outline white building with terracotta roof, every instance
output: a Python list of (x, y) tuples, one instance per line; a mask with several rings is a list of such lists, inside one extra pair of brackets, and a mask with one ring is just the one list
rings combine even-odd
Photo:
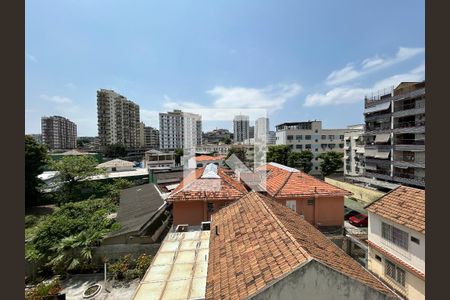
[(425, 299), (425, 191), (423, 190), (404, 186), (400, 186), (366, 207), (369, 214), (368, 239), (368, 268), (375, 274), (408, 299)]

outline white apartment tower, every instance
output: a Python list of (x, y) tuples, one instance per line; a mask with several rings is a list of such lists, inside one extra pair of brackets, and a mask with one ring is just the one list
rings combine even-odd
[(186, 151), (192, 150), (195, 151), (195, 147), (202, 144), (202, 128), (201, 115), (191, 113), (183, 112), (180, 110), (174, 110), (173, 112), (161, 113), (159, 115), (160, 130), (159, 133), (159, 142), (161, 150), (174, 150), (178, 148), (181, 148)]
[(244, 140), (246, 140), (250, 138), (249, 125), (249, 116), (245, 115), (236, 115), (233, 120), (234, 140), (234, 142), (244, 142)]
[(41, 132), (42, 144), (46, 145), (51, 149), (72, 149), (76, 148), (77, 136), (77, 128), (76, 124), (72, 122), (68, 119), (61, 116), (52, 116), (48, 117), (41, 117)]
[(349, 176), (363, 176), (364, 172), (364, 124), (358, 125), (348, 126), (349, 129), (354, 129), (358, 130), (344, 133), (344, 175)]
[(102, 89), (97, 92), (98, 127), (100, 146), (103, 148), (108, 145), (115, 144), (121, 144), (128, 148), (136, 148), (140, 146), (140, 141), (139, 126), (140, 121), (139, 106), (125, 97), (111, 90)]

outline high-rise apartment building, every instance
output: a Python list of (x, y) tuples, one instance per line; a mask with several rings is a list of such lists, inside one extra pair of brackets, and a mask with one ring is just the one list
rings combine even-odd
[(51, 149), (72, 149), (76, 148), (77, 142), (77, 127), (75, 123), (66, 118), (59, 116), (52, 116), (48, 117), (41, 117), (41, 123), (42, 143), (46, 145)]
[(103, 148), (108, 145), (115, 144), (121, 144), (128, 148), (136, 148), (140, 146), (140, 140), (139, 127), (140, 119), (139, 106), (125, 97), (111, 90), (100, 89), (97, 93), (98, 126), (100, 145)]
[(358, 130), (344, 133), (344, 175), (349, 176), (362, 176), (364, 173), (364, 125), (355, 125), (347, 127), (350, 129), (354, 129)]
[(183, 112), (180, 110), (174, 110), (173, 112), (161, 113), (159, 115), (160, 119), (159, 120), (160, 128), (159, 132), (160, 150), (174, 150), (178, 148), (181, 148), (186, 151), (190, 151), (191, 150), (195, 152), (195, 147), (202, 144), (202, 128), (201, 115), (191, 113)]
[(144, 139), (145, 147), (148, 148), (155, 149), (159, 149), (159, 130), (149, 126), (145, 126), (144, 129)]
[(423, 188), (425, 187), (425, 81), (420, 82), (402, 82), (395, 88), (391, 88), (383, 91), (374, 96), (366, 97), (365, 102), (365, 176), (377, 179)]
[(245, 115), (236, 115), (233, 120), (233, 128), (234, 132), (233, 139), (234, 137), (234, 142), (242, 142), (245, 140), (249, 139), (250, 134), (249, 129), (249, 116)]
[(318, 156), (323, 153), (332, 151), (337, 152), (344, 153), (344, 135), (346, 132), (357, 131), (357, 129), (322, 129), (322, 121), (309, 121), (305, 122), (290, 122), (276, 125), (276, 145), (289, 145), (293, 151), (298, 151), (298, 152), (307, 150), (312, 152), (314, 156), (312, 162), (313, 164), (311, 174), (316, 174), (320, 173), (320, 160)]
[(256, 140), (260, 139), (264, 139), (269, 133), (269, 119), (265, 117), (261, 117), (261, 118), (256, 119), (254, 128), (255, 128), (254, 132), (254, 136)]

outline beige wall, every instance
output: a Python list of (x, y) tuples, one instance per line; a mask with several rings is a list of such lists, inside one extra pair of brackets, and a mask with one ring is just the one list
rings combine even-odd
[[(368, 269), (383, 280), (389, 285), (401, 294), (405, 296), (411, 300), (420, 300), (425, 299), (425, 281), (410, 273), (406, 270), (405, 288), (403, 287), (388, 277), (384, 275), (384, 256), (373, 248), (369, 246), (368, 263)], [(378, 261), (375, 257), (376, 254), (382, 258), (382, 262)]]
[(326, 177), (324, 181), (335, 186), (346, 190), (352, 193), (353, 193), (352, 197), (356, 198), (368, 204), (378, 199), (384, 195), (385, 195), (385, 193), (369, 189), (362, 187), (349, 183), (340, 181)]

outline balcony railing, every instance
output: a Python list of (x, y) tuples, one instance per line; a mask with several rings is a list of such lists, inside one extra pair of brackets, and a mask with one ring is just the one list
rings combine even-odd
[(406, 122), (402, 122), (394, 123), (394, 129), (405, 128), (414, 127), (418, 127), (425, 126), (425, 121), (408, 121)]

